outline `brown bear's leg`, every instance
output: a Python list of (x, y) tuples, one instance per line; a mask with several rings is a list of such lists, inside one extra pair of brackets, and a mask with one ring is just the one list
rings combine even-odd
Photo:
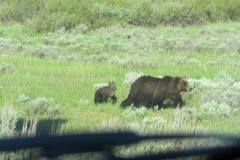
[(142, 98), (139, 103), (141, 108), (141, 106), (143, 106), (148, 107), (149, 103), (149, 101), (144, 98)]
[(175, 108), (177, 107), (182, 108), (183, 102), (182, 98), (180, 94), (181, 93), (177, 94), (168, 94), (170, 95), (166, 98), (168, 98), (172, 101)]
[(107, 98), (109, 97), (105, 97), (104, 100), (105, 103), (107, 103)]
[(125, 100), (121, 102), (120, 107), (126, 108), (124, 107), (131, 106), (133, 103), (135, 106), (134, 97), (131, 93), (131, 91), (128, 95), (128, 96)]
[(156, 102), (152, 102), (151, 106), (153, 109), (154, 111), (154, 106), (158, 106), (158, 110), (160, 108), (163, 102), (163, 99), (162, 101)]

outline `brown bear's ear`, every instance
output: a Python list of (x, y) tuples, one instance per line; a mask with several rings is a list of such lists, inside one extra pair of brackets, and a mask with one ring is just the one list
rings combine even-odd
[(183, 76), (183, 78), (186, 78), (186, 76)]

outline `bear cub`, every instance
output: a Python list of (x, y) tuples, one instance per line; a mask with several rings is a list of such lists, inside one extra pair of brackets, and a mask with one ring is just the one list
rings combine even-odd
[(117, 90), (116, 87), (116, 85), (114, 81), (110, 82), (109, 80), (109, 86), (103, 87), (104, 88), (100, 88), (95, 92), (94, 101), (95, 105), (97, 105), (97, 103), (107, 102), (108, 97), (109, 98), (111, 99), (113, 104), (117, 102), (117, 99), (115, 95), (115, 91)]

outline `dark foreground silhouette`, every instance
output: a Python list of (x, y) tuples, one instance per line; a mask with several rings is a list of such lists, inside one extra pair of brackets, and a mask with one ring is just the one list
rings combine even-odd
[(145, 160), (161, 159), (184, 158), (192, 156), (196, 156), (207, 155), (207, 159), (211, 160), (226, 159), (235, 159), (240, 157), (240, 139), (236, 138), (226, 137), (221, 136), (221, 139), (224, 139), (233, 141), (232, 145), (221, 147), (215, 147), (200, 149), (195, 149), (178, 152), (172, 152), (161, 154), (149, 155), (145, 155), (137, 157), (125, 158), (120, 158), (111, 153), (111, 147), (116, 146), (124, 145), (128, 145), (140, 142), (146, 140), (154, 140), (177, 139), (184, 139), (207, 138), (217, 138), (220, 136), (212, 135), (198, 135), (194, 136), (190, 135), (162, 135), (142, 136), (129, 132), (124, 133), (98, 133), (86, 134), (70, 135), (56, 136), (40, 137), (32, 138), (14, 139), (0, 140), (0, 151), (14, 151), (20, 149), (38, 148), (41, 147), (43, 151), (43, 156), (50, 158), (52, 158), (67, 154), (77, 153), (96, 152), (101, 152), (105, 154), (107, 160), (140, 160), (147, 159)]

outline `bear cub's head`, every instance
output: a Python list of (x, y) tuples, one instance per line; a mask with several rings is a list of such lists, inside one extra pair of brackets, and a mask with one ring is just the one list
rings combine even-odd
[(109, 86), (110, 90), (111, 90), (115, 92), (117, 90), (116, 85), (114, 81), (110, 82), (109, 80)]

